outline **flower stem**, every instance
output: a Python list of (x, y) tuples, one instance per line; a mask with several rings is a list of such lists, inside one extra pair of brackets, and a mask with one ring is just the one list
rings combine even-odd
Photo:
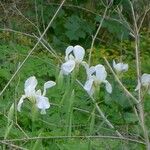
[(67, 100), (69, 100), (68, 105), (68, 110), (66, 116), (67, 114), (67, 125), (66, 132), (68, 136), (71, 136), (72, 128), (72, 124), (73, 112), (73, 108), (74, 94), (74, 90), (72, 90), (70, 98)]
[(34, 103), (32, 107), (31, 113), (32, 117), (31, 115), (32, 121), (32, 127), (31, 128), (33, 133), (35, 129), (35, 122), (37, 118), (37, 108)]
[[(95, 105), (93, 111), (91, 114), (91, 119), (89, 132), (89, 136), (92, 136), (94, 128), (95, 122)], [(92, 148), (92, 144), (90, 139), (89, 138), (88, 149), (91, 150)]]
[[(112, 124), (106, 117), (103, 112), (98, 105), (93, 97), (89, 95), (89, 96), (92, 100), (93, 104), (94, 103), (97, 110), (100, 115), (104, 120), (110, 128), (114, 129), (117, 134), (120, 138), (124, 138), (123, 137), (119, 131), (117, 130), (115, 130), (115, 128)], [(83, 87), (82, 83), (78, 80), (77, 81), (80, 85), (81, 87), (82, 85), (82, 89)]]

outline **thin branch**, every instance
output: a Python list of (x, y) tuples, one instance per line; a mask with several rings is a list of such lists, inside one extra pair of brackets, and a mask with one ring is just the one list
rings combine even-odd
[[(119, 137), (123, 137), (119, 131), (115, 129), (115, 128), (112, 123), (108, 120), (102, 111), (97, 103), (93, 97), (89, 95), (89, 96), (94, 104), (95, 104), (95, 106), (97, 110), (100, 115), (104, 120), (110, 128), (114, 129), (116, 133)], [(76, 80), (82, 88), (83, 88), (83, 87), (82, 83), (78, 80)]]
[(138, 102), (137, 98), (134, 97), (126, 88), (122, 83), (116, 74), (113, 70), (106, 58), (104, 56), (104, 59), (107, 65), (114, 76), (116, 80), (125, 92), (127, 95), (133, 99), (135, 103), (139, 103), (139, 100)]
[(27, 149), (22, 147), (9, 143), (7, 142), (9, 141), (2, 141), (1, 139), (0, 143), (7, 145), (8, 147), (13, 149), (14, 148), (18, 150), (29, 150)]
[[(53, 56), (59, 60), (59, 62), (61, 62), (62, 63), (62, 61), (54, 50), (50, 45), (49, 43), (48, 44), (46, 40), (42, 39), (42, 41), (39, 42), (42, 44), (43, 47), (48, 51), (49, 51)], [(36, 37), (36, 39), (38, 39), (39, 40), (39, 38), (36, 35), (34, 35)], [(46, 44), (49, 46), (49, 48), (46, 46)], [(46, 44), (45, 44), (46, 43)]]
[(27, 60), (38, 45), (42, 39), (49, 28), (57, 15), (59, 11), (62, 7), (64, 3), (66, 0), (63, 0), (61, 4), (57, 10), (52, 18), (49, 23), (42, 35), (40, 37), (38, 41), (28, 54), (26, 57), (17, 69), (8, 82), (0, 93), (0, 97), (2, 95), (11, 82), (20, 70), (24, 64)]
[[(102, 15), (98, 14), (98, 13), (84, 7), (83, 7), (76, 5), (69, 4), (65, 4), (64, 6), (63, 4), (63, 7), (67, 7), (76, 8), (86, 12), (90, 13), (94, 15), (96, 15), (100, 17), (102, 17)], [(129, 27), (125, 25), (123, 21), (122, 23), (120, 20), (113, 18), (109, 16), (107, 16), (103, 19), (115, 21), (119, 23), (129, 30), (131, 29), (129, 28), (127, 28)], [(61, 4), (56, 3), (49, 3), (47, 4), (57, 6)]]
[[(61, 62), (63, 61), (60, 59), (55, 51), (49, 43), (43, 38), (42, 39), (40, 42), (45, 49), (49, 52), (56, 58)], [(12, 32), (19, 34), (20, 34), (36, 39), (38, 42), (39, 38), (39, 37), (35, 35), (27, 34), (29, 33), (22, 32), (8, 28), (2, 29), (1, 27), (0, 29), (1, 31), (5, 31)], [(48, 46), (49, 47), (46, 46), (47, 44)]]
[(36, 23), (37, 25), (35, 26), (39, 27), (38, 12), (37, 3), (37, 1), (35, 0), (35, 9), (36, 19)]
[(106, 16), (107, 11), (109, 7), (106, 7), (102, 18), (99, 25), (97, 30), (92, 40), (90, 51), (89, 56), (88, 64), (90, 65), (91, 61), (91, 56), (93, 51), (93, 47), (97, 36), (100, 30), (103, 23), (104, 19)]
[(123, 22), (124, 23), (127, 25), (127, 30), (128, 28), (133, 35), (134, 30), (133, 32), (132, 28), (130, 24), (126, 19), (122, 13), (119, 7), (117, 7), (117, 11), (119, 15), (120, 18)]
[(142, 18), (138, 27), (138, 32), (140, 32), (140, 30), (143, 24), (145, 18), (147, 14), (150, 10), (150, 8), (146, 9), (146, 10)]
[(26, 139), (27, 138), (14, 139), (0, 140), (3, 142), (9, 142), (24, 141), (35, 140), (39, 139), (43, 140), (41, 139), (74, 139), (72, 138), (77, 139), (108, 139), (121, 140), (133, 142), (140, 144), (146, 145), (145, 144), (143, 141), (140, 141), (136, 139), (132, 139), (127, 137), (123, 137), (109, 136), (97, 135), (99, 136), (88, 136), (84, 135), (86, 136), (50, 136), (44, 137), (46, 136), (41, 137), (43, 136), (39, 137), (33, 137)]
[[(15, 121), (11, 119), (11, 121), (12, 121), (14, 125), (16, 125), (19, 129), (25, 136), (26, 138), (30, 138), (29, 137), (25, 132)], [(0, 114), (4, 116), (4, 117), (8, 119), (8, 116), (4, 114), (1, 112), (0, 113)]]
[[(140, 68), (141, 70), (140, 61), (140, 44), (139, 29), (137, 24), (135, 12), (132, 2), (129, 0), (130, 6), (132, 11), (132, 15), (134, 24), (134, 29), (135, 43), (135, 47), (136, 61), (136, 65), (137, 77), (138, 85), (142, 85), (141, 84), (141, 80), (140, 82), (141, 75), (141, 71)], [(139, 113), (140, 121), (141, 128), (143, 129), (144, 139), (145, 137), (146, 146), (147, 150), (150, 150), (150, 145), (148, 131), (145, 124), (144, 111), (142, 100), (142, 95), (141, 86), (140, 86), (138, 92), (138, 99), (139, 103), (137, 105)]]
[(34, 36), (28, 33), (18, 31), (8, 28), (0, 28), (1, 31), (5, 31), (12, 32), (19, 34), (21, 34), (32, 38), (36, 38)]
[(17, 10), (20, 15), (21, 16), (26, 20), (34, 27), (36, 28), (39, 33), (40, 33), (40, 30), (39, 29), (33, 22), (23, 15), (21, 11), (15, 6), (14, 8)]

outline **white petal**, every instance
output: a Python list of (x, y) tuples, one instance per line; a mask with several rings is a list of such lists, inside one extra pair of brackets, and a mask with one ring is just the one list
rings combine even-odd
[(66, 61), (70, 60), (69, 59), (69, 55), (73, 50), (74, 49), (73, 46), (68, 46), (65, 53), (66, 53), (65, 60)]
[(144, 73), (141, 77), (141, 83), (138, 84), (135, 90), (135, 91), (139, 90), (141, 86), (143, 86), (147, 88), (148, 88), (148, 92), (150, 95), (150, 74)]
[(65, 75), (67, 75), (73, 71), (75, 67), (75, 61), (73, 60), (68, 60), (68, 61), (62, 64), (61, 69), (62, 73)]
[(108, 93), (112, 93), (112, 87), (110, 83), (106, 80), (105, 82), (105, 86), (106, 90)]
[(36, 104), (39, 109), (41, 109), (41, 112), (46, 112), (44, 111), (50, 107), (50, 104), (48, 98), (43, 96), (37, 96), (36, 99)]
[(27, 88), (28, 86), (32, 86), (30, 87), (35, 88), (36, 87), (38, 82), (37, 81), (36, 77), (34, 76), (32, 76), (28, 78), (25, 82), (25, 83), (24, 87)]
[(143, 86), (149, 86), (150, 84), (150, 74), (148, 74), (144, 73), (141, 77), (141, 82)]
[(85, 53), (85, 52), (84, 48), (78, 45), (77, 44), (74, 48), (74, 50), (73, 50), (76, 61), (81, 63), (84, 57)]
[(52, 81), (47, 81), (44, 85), (44, 89), (47, 89), (52, 87), (56, 85), (56, 82)]
[(47, 81), (44, 85), (44, 90), (43, 95), (47, 94), (46, 93), (46, 91), (47, 89), (52, 87), (56, 85), (57, 84), (53, 81)]
[(114, 59), (113, 62), (113, 68), (116, 68), (116, 63)]
[(124, 72), (128, 71), (128, 64), (124, 64), (123, 66), (123, 70)]
[(114, 67), (116, 71), (121, 72), (122, 72), (122, 65), (123, 67), (122, 63), (118, 63), (118, 65), (117, 63), (115, 67)]
[(36, 86), (37, 86), (37, 82), (38, 84), (36, 77), (34, 76), (32, 76), (28, 78), (25, 82), (24, 88), (25, 94), (26, 95), (29, 97), (33, 95), (34, 95)]
[(105, 81), (106, 77), (107, 77), (107, 73), (104, 66), (99, 64), (100, 65), (96, 65), (95, 67), (96, 73), (96, 77), (99, 82), (101, 82)]
[(87, 80), (84, 86), (84, 88), (90, 96), (91, 95), (94, 93), (93, 84), (94, 80), (92, 79), (88, 79), (90, 80)]
[(23, 103), (23, 102), (26, 97), (27, 96), (23, 95), (22, 96), (19, 101), (17, 106), (17, 110), (20, 112), (21, 111), (21, 107)]
[(118, 72), (124, 72), (128, 71), (128, 64), (118, 63), (117, 65), (116, 63), (113, 59), (113, 65), (114, 69)]

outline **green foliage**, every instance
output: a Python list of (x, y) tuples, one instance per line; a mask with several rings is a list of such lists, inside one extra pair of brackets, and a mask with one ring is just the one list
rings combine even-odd
[[(82, 88), (77, 84), (75, 84), (75, 96), (73, 102), (73, 108), (71, 118), (71, 125), (66, 121), (66, 117), (68, 113), (68, 108), (67, 101), (70, 96), (65, 97), (65, 101), (63, 103), (63, 107), (60, 107), (61, 101), (67, 87), (70, 89), (70, 86), (67, 85), (67, 78), (64, 77), (61, 87), (55, 87), (47, 93), (51, 103), (52, 103), (51, 108), (47, 112), (46, 116), (41, 116), (38, 111), (38, 115), (36, 118), (34, 126), (34, 130), (32, 130), (32, 126), (31, 103), (27, 100), (23, 105), (21, 113), (17, 113), (16, 111), (15, 116), (17, 116), (17, 122), (24, 132), (20, 130), (16, 127), (15, 123), (10, 123), (7, 129), (4, 127), (8, 124), (6, 118), (2, 115), (7, 115), (7, 111), (10, 117), (12, 115), (9, 110), (13, 102), (17, 103), (19, 99), (23, 93), (23, 84), (27, 77), (34, 75), (38, 78), (39, 83), (38, 88), (42, 87), (44, 82), (48, 80), (53, 80), (57, 81), (58, 76), (59, 72), (59, 68), (56, 68), (57, 60), (51, 56), (51, 54), (44, 52), (42, 48), (38, 47), (25, 64), (18, 75), (12, 83), (8, 88), (9, 90), (6, 91), (3, 96), (0, 109), (2, 113), (1, 123), (1, 135), (7, 135), (4, 137), (11, 138), (21, 138), (25, 136), (24, 131), (28, 136), (60, 136), (66, 135), (66, 127), (68, 130), (68, 125), (72, 127), (71, 131), (71, 135), (75, 135), (77, 136), (84, 135), (88, 135), (91, 131), (93, 135), (97, 133), (108, 134), (114, 134), (114, 130), (108, 130), (105, 124), (97, 115), (97, 111), (95, 111), (94, 120), (93, 124), (92, 113), (94, 109), (94, 106), (88, 96)], [(106, 114), (111, 122), (117, 126), (122, 132), (137, 133), (140, 129), (138, 125), (138, 121), (132, 109), (134, 105), (129, 98), (125, 95), (121, 89), (114, 80), (115, 79), (109, 77), (113, 86), (113, 93), (110, 95), (104, 92), (104, 87), (101, 88), (99, 100), (99, 105)], [(0, 45), (1, 53), (0, 57), (1, 65), (1, 72), (0, 76), (1, 78), (0, 83), (2, 88), (7, 82), (19, 64), (24, 58), (27, 54), (30, 48), (25, 46), (16, 45), (14, 50), (14, 45), (10, 44), (11, 45)], [(27, 148), (33, 147), (41, 149), (42, 148), (47, 149), (50, 147), (54, 149), (75, 149), (78, 147), (83, 150), (88, 148), (89, 143), (89, 139), (83, 140), (83, 141), (75, 139), (63, 139), (57, 140), (58, 139), (49, 141), (43, 140), (37, 140), (33, 142), (29, 141), (26, 145)], [(108, 47), (103, 46), (96, 49), (96, 47), (92, 57), (94, 58), (93, 63), (103, 62), (102, 61), (101, 57), (107, 53), (107, 57), (111, 59), (119, 57), (119, 52), (116, 51), (112, 57), (111, 54), (113, 50)], [(133, 91), (136, 84), (134, 76), (135, 73), (133, 68), (129, 68), (130, 75), (125, 73), (122, 79), (124, 83), (129, 89)], [(99, 149), (99, 147), (106, 148), (105, 141), (107, 140), (98, 140), (94, 139), (90, 141), (90, 147), (92, 148)], [(120, 141), (116, 141), (108, 140), (109, 146), (111, 149), (115, 149), (121, 145), (128, 148), (132, 145), (128, 144), (121, 144)], [(82, 81), (86, 80), (86, 79), (82, 66), (80, 69), (80, 75), (78, 78)], [(133, 43), (129, 47), (129, 42), (126, 41), (120, 45), (127, 49), (132, 49)], [(147, 113), (149, 110), (149, 104), (148, 99), (145, 104), (146, 105), (145, 110)], [(142, 146), (134, 144), (132, 146), (136, 148), (142, 149)], [(133, 62), (128, 56), (128, 61)], [(15, 121), (15, 117), (11, 118)], [(72, 93), (67, 92), (68, 95)], [(130, 127), (127, 131), (128, 125)], [(145, 56), (146, 61), (147, 56)], [(124, 127), (122, 130), (122, 125)], [(141, 41), (144, 42), (148, 43), (145, 41)], [(146, 45), (142, 45), (143, 47)], [(146, 51), (143, 53), (147, 53)], [(79, 145), (79, 141), (81, 142)]]
[(92, 33), (92, 29), (90, 25), (86, 23), (87, 22), (78, 17), (79, 16), (73, 15), (71, 16), (70, 16), (64, 26), (65, 26), (66, 30), (67, 29), (66, 33), (65, 33), (67, 37), (71, 40), (75, 40), (77, 41), (81, 38), (85, 38), (86, 36), (91, 34)]
[[(111, 19), (105, 19), (105, 20), (102, 25), (102, 27), (109, 33), (107, 34), (111, 34), (113, 37), (116, 36), (116, 39), (122, 40), (120, 39), (126, 40), (124, 39), (129, 39), (129, 35), (130, 31), (128, 29), (125, 23), (123, 22), (122, 24), (118, 21), (119, 22), (115, 21), (119, 19), (118, 16), (114, 15), (112, 15), (112, 18), (114, 18), (113, 20)], [(103, 17), (97, 16), (96, 15), (95, 20), (98, 22), (100, 22), (102, 18)]]
[[(43, 149), (48, 150), (50, 149), (55, 150), (77, 150), (75, 149), (85, 150), (89, 149), (94, 150), (112, 149), (117, 150), (124, 149), (143, 150), (146, 148), (142, 144), (118, 139), (104, 138), (88, 138), (84, 137), (70, 138), (60, 137), (65, 135), (74, 136), (101, 135), (110, 135), (115, 136), (115, 131), (109, 128), (105, 122), (96, 110), (94, 105), (88, 95), (78, 83), (74, 81), (69, 86), (70, 78), (59, 76), (60, 64), (59, 60), (55, 58), (39, 44), (32, 54), (11, 83), (1, 97), (0, 112), (0, 135), (1, 139), (18, 139), (32, 137), (38, 137), (34, 139), (23, 141), (16, 141), (12, 143), (25, 148), (39, 150)], [(86, 58), (87, 60), (92, 38), (102, 18), (104, 11), (104, 5), (98, 0), (69, 0), (63, 7), (58, 14), (44, 38), (49, 42), (56, 51), (64, 53), (65, 48), (69, 45), (74, 45), (79, 44), (86, 48)], [(125, 62), (130, 64), (128, 73), (124, 73), (121, 79), (126, 88), (135, 96), (137, 96), (134, 91), (136, 84), (136, 71), (134, 49), (135, 45), (134, 41), (131, 37), (127, 25), (124, 21), (119, 22), (119, 16), (114, 10), (118, 5), (122, 7), (128, 22), (132, 22), (130, 16), (131, 11), (128, 2), (123, 0), (114, 0), (113, 6), (109, 10), (108, 17), (104, 19), (102, 26), (94, 45), (91, 64), (95, 65), (99, 63), (104, 64), (103, 55), (107, 58), (112, 66), (112, 59)], [(0, 23), (0, 27), (5, 26), (13, 29), (31, 34), (33, 37), (26, 36), (22, 34), (5, 31), (0, 32), (0, 90), (2, 90), (17, 69), (37, 40), (34, 35), (40, 36), (38, 30), (28, 21), (19, 15), (13, 13), (13, 17), (3, 15), (2, 12), (0, 21), (6, 21)], [(135, 105), (131, 100), (124, 92), (109, 72), (107, 67), (108, 79), (111, 83), (113, 87), (113, 93), (110, 95), (104, 91), (105, 87), (101, 86), (100, 92), (97, 100), (98, 106), (102, 109), (106, 116), (112, 123), (124, 136), (134, 138), (135, 134), (138, 141), (143, 134), (136, 115), (133, 110)], [(45, 82), (49, 80), (56, 81), (58, 86), (54, 87), (46, 92), (52, 106), (47, 110), (47, 114), (42, 116), (38, 111), (34, 119), (33, 125), (33, 112), (30, 101), (26, 100), (23, 104), (21, 112), (17, 112), (16, 107), (17, 103), (24, 91), (24, 83), (27, 78), (34, 75), (37, 77), (39, 83), (37, 89), (42, 89)], [(56, 0), (51, 2), (42, 0), (31, 0), (18, 4), (18, 8), (23, 3), (24, 8), (20, 7), (21, 12), (37, 26), (42, 34), (58, 7)], [(141, 34), (140, 40), (141, 60), (141, 66), (142, 73), (149, 72), (150, 63), (149, 56), (150, 55), (149, 44), (150, 43), (149, 32), (147, 28), (143, 28)], [(146, 123), (150, 129), (149, 108), (150, 108), (149, 95), (144, 95), (145, 99), (144, 103)], [(81, 66), (78, 78), (84, 85), (86, 78), (85, 69)], [(13, 9), (9, 2), (1, 1), (10, 15)], [(4, 146), (1, 148), (10, 149)], [(46, 137), (52, 137), (47, 140)], [(85, 9), (81, 9), (84, 5)], [(34, 8), (37, 9), (36, 14)], [(60, 53), (57, 57), (61, 57)]]

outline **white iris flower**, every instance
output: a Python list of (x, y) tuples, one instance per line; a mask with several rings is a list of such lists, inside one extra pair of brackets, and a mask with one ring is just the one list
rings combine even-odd
[(97, 64), (99, 65), (89, 67), (87, 64), (83, 64), (86, 69), (87, 75), (87, 80), (84, 86), (84, 88), (87, 92), (89, 95), (93, 95), (96, 89), (97, 88), (98, 88), (101, 83), (104, 83), (105, 85), (106, 90), (108, 93), (112, 93), (112, 87), (110, 83), (106, 80), (107, 74), (107, 73), (104, 66), (100, 64)]
[(128, 71), (128, 64), (121, 63), (117, 63), (117, 65), (114, 59), (113, 62), (113, 66), (117, 73), (118, 72), (119, 73)]
[(65, 59), (66, 62), (62, 64), (61, 68), (61, 72), (65, 75), (68, 75), (69, 74), (74, 70), (75, 66), (82, 63), (85, 53), (85, 52), (84, 48), (78, 45), (74, 46), (75, 47), (71, 46), (68, 46), (66, 50), (66, 54)]
[(148, 91), (149, 95), (150, 93), (150, 74), (148, 74), (144, 73), (141, 77), (141, 83), (137, 85), (136, 89), (135, 90), (135, 91), (139, 90), (141, 86), (145, 87)]
[(47, 89), (52, 87), (56, 85), (57, 84), (53, 81), (49, 81), (44, 84), (44, 89), (42, 94), (41, 90), (37, 90), (37, 92), (35, 89), (37, 85), (37, 80), (35, 76), (32, 76), (28, 78), (25, 82), (24, 86), (24, 90), (25, 94), (23, 95), (22, 96), (19, 101), (17, 107), (17, 109), (20, 113), (22, 105), (24, 101), (26, 98), (30, 100), (31, 102), (35, 103), (36, 106), (41, 110), (41, 114), (46, 114), (46, 111), (44, 111), (50, 107), (50, 105), (49, 101), (47, 97), (45, 97), (46, 91)]

